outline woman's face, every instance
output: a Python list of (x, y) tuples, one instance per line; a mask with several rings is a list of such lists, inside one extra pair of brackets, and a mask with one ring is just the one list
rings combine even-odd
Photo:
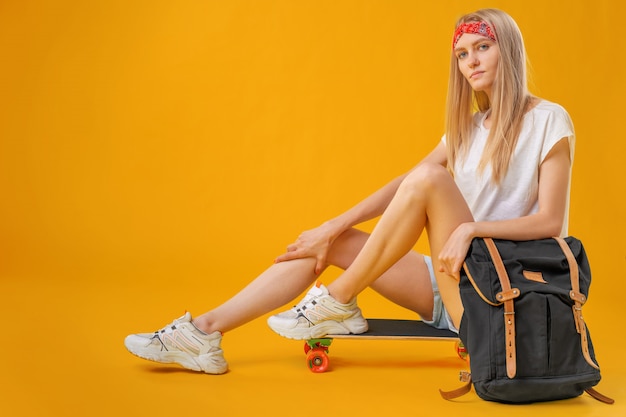
[(491, 90), (496, 77), (496, 73), (500, 56), (498, 44), (494, 41), (480, 35), (465, 33), (459, 39), (454, 49), (454, 53), (457, 59), (459, 69), (474, 91), (481, 91), (486, 93), (489, 98), (491, 98)]

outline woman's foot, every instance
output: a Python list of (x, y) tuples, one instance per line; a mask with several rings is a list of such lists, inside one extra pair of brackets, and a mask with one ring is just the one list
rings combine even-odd
[(228, 368), (227, 362), (225, 361), (221, 347), (222, 334), (218, 332), (207, 334), (195, 327), (191, 320), (191, 313), (186, 314), (159, 330), (152, 333), (133, 334), (126, 337), (125, 342), (126, 348), (133, 354), (144, 359), (162, 363), (176, 363), (188, 369), (213, 374), (221, 374), (226, 372)]
[(312, 287), (300, 303), (288, 311), (269, 317), (268, 322), (269, 327), (277, 333), (291, 339), (304, 340), (323, 337), (329, 334), (358, 334), (368, 331), (367, 321), (362, 315), (355, 299), (346, 304), (337, 302), (329, 293), (326, 287), (319, 283)]

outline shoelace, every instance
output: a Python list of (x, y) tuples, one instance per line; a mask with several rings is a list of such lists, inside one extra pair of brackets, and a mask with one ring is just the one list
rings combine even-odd
[(176, 325), (179, 323), (180, 319), (177, 319), (163, 327), (162, 328), (155, 331), (155, 335), (161, 334), (166, 332), (169, 330), (174, 330), (176, 329)]
[(311, 294), (310, 292), (305, 295), (305, 296), (299, 303), (292, 308), (292, 310), (296, 313), (300, 313), (301, 311), (309, 302), (318, 297), (318, 295), (316, 294)]

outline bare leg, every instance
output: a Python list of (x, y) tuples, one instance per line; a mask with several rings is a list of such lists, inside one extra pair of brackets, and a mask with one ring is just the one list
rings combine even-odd
[(201, 330), (207, 333), (211, 333), (215, 331), (227, 332), (248, 322), (293, 300), (297, 295), (301, 293), (315, 281), (316, 277), (314, 273), (315, 259), (311, 258), (304, 258), (275, 264), (271, 266), (237, 294), (216, 308), (197, 317), (193, 320), (195, 325)]
[[(409, 252), (420, 236), (423, 229), (427, 230), (435, 268), (437, 272), (437, 255), (452, 232), (459, 224), (474, 220), (464, 199), (450, 175), (441, 165), (424, 164), (415, 170), (404, 180), (394, 198), (381, 218), (372, 235), (354, 261), (340, 277), (328, 286), (330, 293), (340, 302), (347, 302), (368, 286), (372, 284), (384, 273)], [(437, 273), (438, 282), (443, 300), (456, 326), (458, 326), (462, 312), (462, 307), (458, 290), (458, 284), (453, 278)]]
[[(328, 262), (346, 270), (343, 275), (328, 286), (331, 293), (339, 302), (347, 302), (368, 286), (392, 301), (414, 311), (427, 320), (431, 318), (433, 306), (433, 297), (429, 274), (422, 256), (411, 251), (423, 229), (427, 229), (434, 264), (437, 271), (436, 257), (449, 235), (460, 223), (473, 220), (465, 202), (449, 173), (441, 166), (423, 165), (406, 178), (369, 239), (367, 234), (352, 229), (345, 232), (336, 240), (329, 252)], [(220, 306), (196, 318), (194, 322), (200, 329), (208, 333), (215, 331), (227, 332), (277, 308), (289, 302), (314, 282), (317, 276), (313, 273), (316, 260), (307, 258), (274, 264), (240, 292)], [(441, 295), (448, 310), (457, 326), (462, 311), (457, 282), (449, 276), (437, 274)]]
[[(421, 319), (431, 320), (433, 309), (433, 294), (429, 271), (424, 261), (423, 255), (410, 251), (405, 255), (370, 285), (372, 289), (391, 301), (420, 315)], [(341, 249), (330, 252), (328, 260), (331, 264), (346, 270), (350, 266), (361, 250), (370, 236), (366, 233), (355, 229), (351, 229), (343, 233), (336, 241), (334, 245)]]
[[(216, 331), (227, 332), (277, 308), (291, 301), (315, 281), (316, 276), (313, 272), (315, 261), (312, 257), (274, 264), (233, 297), (214, 309), (195, 318), (193, 323), (200, 329), (208, 333)], [(393, 302), (414, 311), (427, 321), (431, 319), (433, 307), (433, 295), (428, 272), (423, 256), (411, 251), (403, 257), (377, 280), (371, 287), (376, 291)], [(370, 234), (351, 228), (337, 238), (330, 249), (328, 257), (329, 264), (345, 269), (351, 264), (363, 247)]]

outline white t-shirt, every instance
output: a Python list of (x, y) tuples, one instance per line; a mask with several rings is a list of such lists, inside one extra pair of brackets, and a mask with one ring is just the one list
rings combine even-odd
[[(500, 185), (496, 185), (491, 182), (491, 169), (488, 165), (480, 175), (477, 170), (489, 131), (484, 126), (485, 113), (476, 113), (474, 117), (476, 125), (466, 158), (458, 158), (454, 166), (455, 181), (463, 195), (476, 221), (493, 221), (511, 219), (529, 215), (538, 211), (539, 167), (553, 146), (563, 138), (568, 137), (571, 158), (573, 162), (575, 140), (573, 124), (566, 110), (557, 104), (542, 100), (524, 116), (523, 125), (507, 172)], [(570, 188), (568, 183), (566, 211), (561, 236), (567, 236)]]

